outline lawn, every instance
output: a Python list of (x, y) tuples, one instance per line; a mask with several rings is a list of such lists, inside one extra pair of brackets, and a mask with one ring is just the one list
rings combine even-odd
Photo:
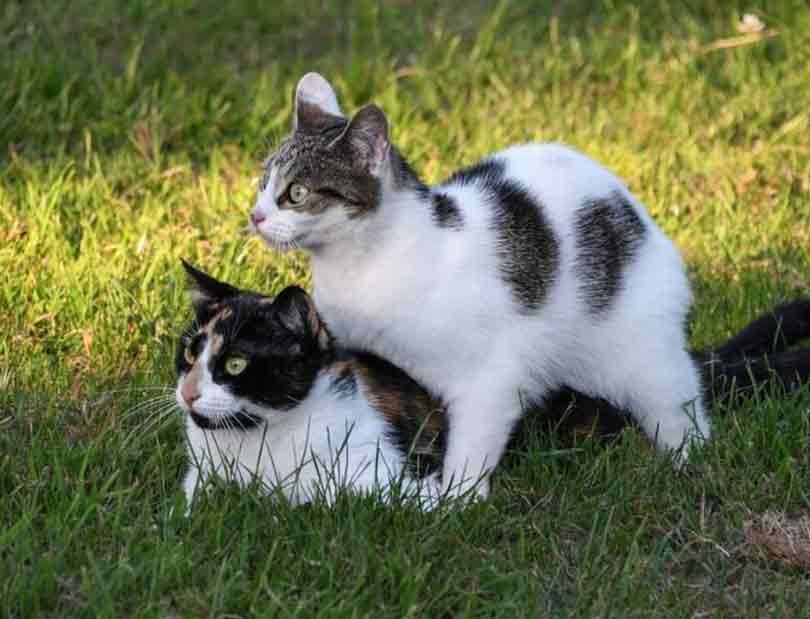
[[(810, 387), (788, 397), (770, 390), (717, 412), (714, 438), (680, 474), (630, 429), (612, 444), (533, 430), (500, 467), (491, 499), (467, 510), (422, 514), (408, 506), (388, 507), (346, 496), (332, 509), (319, 505), (293, 509), (226, 486), (215, 488), (188, 520), (173, 514), (185, 465), (179, 412), (172, 409), (174, 337), (190, 317), (179, 260), (182, 256), (221, 277), (268, 293), (309, 278), (305, 255), (279, 256), (243, 232), (264, 155), (289, 128), (291, 91), (300, 74), (316, 69), (334, 81), (347, 111), (373, 100), (386, 109), (395, 142), (429, 182), (489, 152), (523, 140), (566, 141), (622, 175), (686, 256), (696, 293), (691, 340), (696, 347), (720, 340), (772, 305), (810, 291), (810, 5), (804, 0), (774, 0), (766, 3), (585, 0), (486, 2), (258, 0), (7, 0), (0, 4), (0, 470), (0, 608), (8, 616), (619, 616), (809, 616), (810, 566), (770, 552), (767, 536), (810, 512)], [(740, 18), (751, 9), (768, 28), (757, 36), (737, 31)]]

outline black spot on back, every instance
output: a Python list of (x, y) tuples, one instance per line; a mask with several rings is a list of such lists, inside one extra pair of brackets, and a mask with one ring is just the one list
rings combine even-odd
[(451, 196), (441, 192), (436, 192), (431, 195), (432, 205), (432, 214), (434, 223), (440, 227), (456, 230), (460, 230), (463, 226), (463, 218), (456, 202)]
[(519, 182), (508, 180), (502, 180), (490, 186), (493, 217), (498, 237), (497, 252), (501, 262), (501, 276), (511, 288), (516, 301), (527, 311), (536, 310), (541, 304), (556, 279), (559, 270), (560, 248), (552, 228), (544, 216), (542, 207)]
[(488, 158), (460, 170), (451, 175), (442, 185), (457, 185), (464, 186), (476, 183), (480, 183), (485, 185), (497, 182), (501, 180), (503, 176), (505, 168), (505, 164), (502, 160), (495, 158)]
[(533, 311), (539, 307), (556, 279), (559, 270), (560, 248), (551, 226), (544, 216), (542, 206), (522, 184), (505, 176), (505, 164), (503, 160), (493, 157), (481, 161), (452, 175), (443, 185), (476, 185), (491, 205), (493, 213), (493, 223), (497, 237), (496, 249), (500, 263), (501, 276), (511, 290), (515, 299), (524, 311)]
[(644, 240), (646, 233), (645, 224), (633, 206), (623, 194), (617, 191), (609, 196), (586, 201), (576, 212), (574, 225), (577, 249), (575, 269), (579, 283), (579, 291), (591, 314), (597, 316), (608, 310), (621, 290), (626, 269), (637, 253)]

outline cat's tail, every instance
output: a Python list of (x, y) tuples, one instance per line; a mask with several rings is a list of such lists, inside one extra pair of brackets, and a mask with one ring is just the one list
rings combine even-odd
[(725, 398), (731, 394), (744, 394), (768, 383), (774, 383), (789, 391), (810, 382), (810, 349), (805, 348), (787, 352), (787, 349), (810, 336), (810, 299), (800, 299), (779, 305), (753, 321), (724, 343), (709, 350), (693, 352), (693, 356), (700, 365), (704, 387), (707, 391), (707, 400), (711, 403)]
[(810, 338), (810, 298), (804, 298), (777, 305), (766, 313), (754, 320), (724, 343), (709, 350), (695, 353), (698, 357), (713, 358), (724, 360), (735, 360), (745, 357), (757, 357), (770, 353), (782, 352), (805, 338)]
[(787, 392), (796, 390), (802, 386), (810, 384), (810, 348), (802, 348), (790, 351), (776, 353), (753, 358), (746, 358), (731, 362), (710, 363), (703, 366), (704, 386), (711, 391), (707, 394), (711, 402), (723, 401), (730, 396), (746, 395), (765, 385), (775, 385)]

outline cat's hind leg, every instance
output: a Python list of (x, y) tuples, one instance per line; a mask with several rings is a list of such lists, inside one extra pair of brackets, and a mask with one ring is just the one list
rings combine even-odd
[(680, 462), (686, 461), (690, 448), (709, 438), (710, 424), (705, 412), (699, 372), (693, 359), (683, 348), (667, 354), (657, 356), (655, 362), (635, 366), (617, 382), (618, 390), (613, 400), (628, 410), (645, 433), (654, 443), (658, 449), (676, 452)]

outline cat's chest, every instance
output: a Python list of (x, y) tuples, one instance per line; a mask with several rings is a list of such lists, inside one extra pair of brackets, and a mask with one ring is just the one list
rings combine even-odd
[(341, 346), (369, 351), (401, 363), (407, 363), (416, 353), (412, 346), (403, 346), (401, 342), (408, 342), (404, 337), (403, 320), (408, 317), (402, 311), (378, 307), (379, 299), (369, 299), (367, 304), (356, 296), (346, 295), (341, 291), (333, 295), (319, 295), (316, 288), (315, 298), (319, 311), (333, 335)]
[(392, 361), (408, 371), (412, 371), (414, 367), (425, 363), (432, 351), (421, 339), (412, 335), (419, 332), (427, 314), (419, 309), (418, 299), (422, 296), (417, 285), (404, 294), (402, 290), (397, 291), (388, 278), (379, 274), (367, 273), (363, 276), (356, 275), (351, 283), (325, 275), (321, 278), (316, 274), (314, 278), (314, 294), (316, 305), (331, 332), (341, 346), (370, 351)]

